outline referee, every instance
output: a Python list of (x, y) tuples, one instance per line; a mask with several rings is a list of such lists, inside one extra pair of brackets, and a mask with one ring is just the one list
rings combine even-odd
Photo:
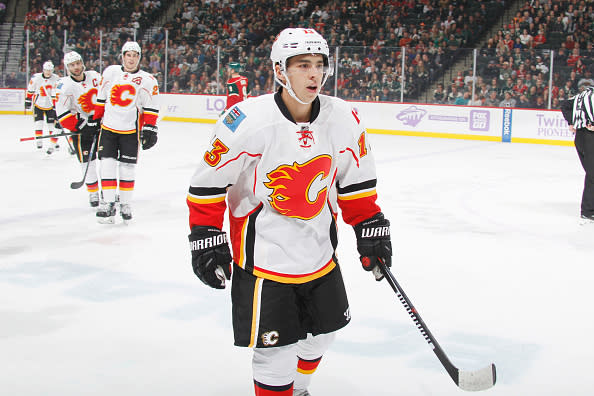
[(579, 88), (580, 92), (573, 97), (561, 103), (561, 110), (565, 119), (575, 136), (574, 140), (579, 159), (585, 171), (585, 178), (581, 204), (581, 215), (580, 224), (594, 223), (594, 102), (594, 89), (588, 81), (580, 81)]

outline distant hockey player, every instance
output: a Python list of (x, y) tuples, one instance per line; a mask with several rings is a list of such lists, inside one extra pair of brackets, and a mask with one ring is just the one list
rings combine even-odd
[[(57, 84), (57, 93), (56, 110), (60, 124), (66, 129), (78, 134), (73, 136), (73, 144), (77, 157), (81, 164), (83, 172), (88, 168), (85, 182), (89, 193), (89, 202), (92, 207), (97, 207), (99, 203), (99, 191), (96, 161), (97, 141), (99, 135), (100, 121), (93, 118), (98, 90), (101, 80), (101, 76), (98, 72), (91, 70), (85, 71), (85, 66), (82, 57), (75, 50), (64, 54), (64, 65), (67, 76), (62, 78)], [(90, 151), (95, 141), (93, 152)]]
[(241, 67), (239, 63), (235, 62), (231, 62), (228, 66), (230, 73), (230, 77), (226, 83), (227, 97), (226, 106), (225, 110), (240, 102), (244, 100), (248, 97), (248, 81), (247, 77), (240, 75)]
[[(351, 316), (341, 272), (335, 252), (337, 245), (337, 213), (340, 207), (343, 220), (354, 227), (360, 259), (365, 270), (372, 271), (378, 281), (384, 277), (378, 268), (380, 260), (390, 267), (392, 257), (389, 223), (376, 203), (376, 174), (374, 160), (362, 121), (350, 104), (340, 99), (318, 94), (330, 73), (327, 41), (313, 29), (290, 28), (282, 31), (272, 45), (271, 58), (276, 80), (282, 87), (275, 93), (248, 99), (234, 106), (216, 123), (210, 149), (206, 151), (191, 180), (187, 201), (189, 209), (190, 243), (193, 270), (202, 283), (221, 290), (233, 273), (231, 296), (235, 345), (253, 348), (253, 378), (256, 395), (308, 395), (308, 385), (336, 331), (349, 323)], [(223, 218), (228, 204), (229, 208), (229, 231), (232, 255), (223, 228)]]
[[(45, 123), (48, 134), (54, 134), (54, 125), (56, 118), (56, 113), (54, 108), (55, 98), (55, 91), (56, 85), (59, 79), (58, 75), (54, 74), (54, 64), (50, 61), (46, 61), (43, 65), (43, 69), (41, 73), (35, 73), (30, 80), (27, 89), (25, 100), (25, 108), (28, 109), (33, 105), (34, 124), (35, 136), (42, 136)], [(60, 147), (57, 142), (57, 138), (50, 138), (50, 144), (47, 150), (47, 154), (51, 154)], [(39, 138), (36, 142), (36, 146), (39, 150), (43, 148), (43, 142)]]
[(99, 223), (113, 223), (116, 212), (116, 190), (119, 189), (121, 217), (126, 223), (133, 218), (130, 204), (135, 184), (135, 171), (140, 143), (145, 151), (157, 144), (157, 122), (159, 107), (158, 99), (159, 93), (157, 80), (150, 74), (140, 69), (141, 49), (137, 42), (129, 41), (124, 44), (121, 51), (123, 65), (113, 65), (106, 68), (102, 76), (102, 80), (98, 94), (94, 118), (98, 119), (103, 117), (98, 149), (100, 163), (101, 185), (103, 199), (96, 214)]

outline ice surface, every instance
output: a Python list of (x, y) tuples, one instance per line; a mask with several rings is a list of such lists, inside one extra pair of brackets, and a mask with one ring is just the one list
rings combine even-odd
[[(185, 200), (189, 179), (207, 144), (210, 126), (187, 123), (161, 122), (158, 145), (141, 154), (133, 203), (134, 221), (129, 225), (98, 225), (84, 190), (71, 190), (68, 185), (81, 177), (80, 167), (64, 148), (51, 157), (36, 151), (32, 142), (19, 142), (18, 138), (33, 135), (33, 122), (30, 116), (3, 115), (0, 137), (0, 177), (3, 184), (0, 211), (0, 385), (3, 394), (25, 396), (58, 395), (63, 396), (252, 395), (251, 351), (232, 346), (229, 292), (206, 288), (192, 273), (187, 242), (187, 211)], [(460, 369), (475, 370), (494, 362), (497, 366), (497, 385), (484, 393), (492, 395), (591, 395), (594, 387), (591, 358), (594, 348), (587, 338), (594, 333), (592, 310), (594, 226), (578, 226), (579, 206), (584, 175), (573, 148), (439, 139), (370, 135), (378, 167), (380, 203), (391, 223), (395, 253), (393, 272), (448, 356)], [(314, 377), (310, 390), (313, 395), (369, 395), (444, 396), (465, 394), (455, 386), (386, 282), (377, 283), (358, 263), (353, 232), (341, 222), (339, 254), (351, 305), (352, 323), (341, 331)]]

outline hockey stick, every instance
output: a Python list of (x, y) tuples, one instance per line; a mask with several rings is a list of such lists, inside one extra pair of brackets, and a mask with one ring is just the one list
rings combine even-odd
[(71, 136), (76, 134), (79, 132), (68, 132), (66, 133), (61, 133), (57, 134), (45, 135), (30, 137), (20, 138), (20, 141), (27, 141), (39, 139), (52, 138), (57, 138), (63, 136)]
[(381, 271), (414, 322), (448, 373), (458, 387), (466, 391), (479, 391), (488, 389), (495, 385), (496, 379), (496, 369), (494, 364), (475, 371), (471, 371), (461, 370), (454, 366), (449, 359), (422, 319), (420, 315), (396, 280), (390, 269), (381, 262), (379, 266)]
[(89, 168), (90, 163), (94, 155), (97, 140), (97, 136), (94, 136), (93, 141), (91, 147), (89, 151), (88, 159), (86, 168), (81, 181), (76, 182), (72, 182), (70, 186), (71, 188), (72, 189), (78, 189), (84, 185)]

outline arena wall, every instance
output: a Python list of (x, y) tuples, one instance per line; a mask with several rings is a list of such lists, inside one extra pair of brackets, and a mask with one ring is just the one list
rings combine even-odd
[[(573, 135), (559, 110), (518, 109), (405, 103), (387, 103), (351, 102), (365, 124), (369, 133), (493, 141), (517, 143), (530, 143), (569, 146), (573, 146)], [(161, 94), (161, 105), (160, 118), (164, 121), (215, 123), (225, 106), (225, 96), (180, 94)], [(25, 114), (24, 105), (24, 89), (0, 89), (0, 114)]]

